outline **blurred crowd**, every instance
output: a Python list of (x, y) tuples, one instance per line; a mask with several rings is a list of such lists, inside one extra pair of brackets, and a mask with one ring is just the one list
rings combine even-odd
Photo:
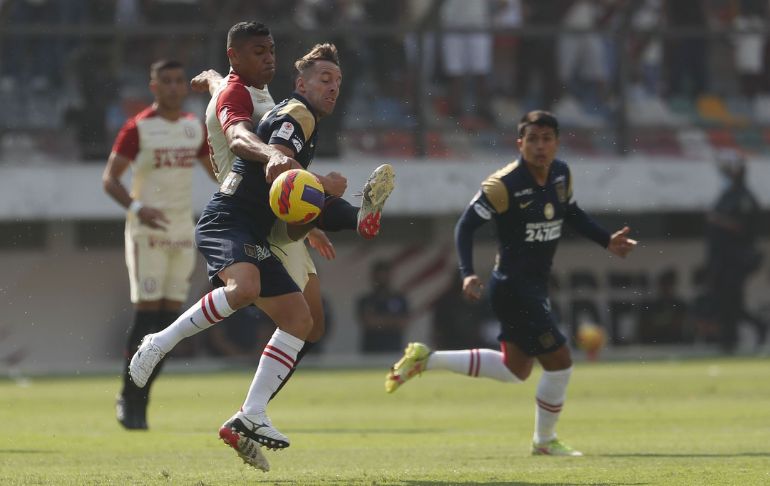
[[(254, 18), (271, 26), (276, 39), (279, 71), (270, 89), (278, 101), (291, 91), (291, 61), (316, 41), (333, 41), (340, 47), (346, 81), (335, 121), (328, 124), (338, 141), (349, 131), (349, 145), (375, 149), (378, 141), (355, 135), (357, 130), (410, 130), (420, 123), (425, 130), (503, 131), (512, 127), (522, 112), (535, 108), (552, 109), (565, 126), (592, 128), (622, 125), (662, 127), (770, 125), (770, 49), (768, 39), (770, 0), (392, 0), (230, 0), (0, 0), (0, 100), (3, 104), (0, 155), (5, 160), (39, 142), (43, 151), (76, 159), (105, 159), (111, 137), (125, 119), (147, 103), (147, 66), (159, 57), (182, 60), (191, 75), (205, 68), (227, 69), (224, 44), (226, 30), (235, 22)], [(42, 142), (24, 136), (66, 130), (67, 137), (42, 137)], [(190, 97), (190, 110), (202, 112), (206, 99)], [(330, 155), (339, 155), (341, 148), (336, 143), (322, 143)]]

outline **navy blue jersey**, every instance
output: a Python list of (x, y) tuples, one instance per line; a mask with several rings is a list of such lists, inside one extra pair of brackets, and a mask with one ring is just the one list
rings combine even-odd
[(291, 97), (276, 105), (271, 111), (264, 115), (256, 129), (256, 134), (266, 143), (286, 146), (295, 154), (293, 158), (307, 169), (311, 163), (314, 155), (317, 137), (317, 117), (309, 103), (297, 93), (293, 93)]
[[(261, 288), (260, 296), (271, 297), (300, 291), (278, 259), (271, 253), (267, 239), (276, 218), (269, 205), (269, 185), (265, 177), (265, 164), (236, 158), (220, 189), (205, 208), (197, 225), (195, 233), (197, 246), (206, 259), (209, 278), (215, 286), (224, 284), (218, 276), (223, 269), (240, 262), (252, 263), (260, 269)], [(276, 106), (262, 118), (255, 132), (264, 142), (289, 146), (295, 154), (293, 158), (307, 168), (312, 159), (315, 145), (316, 118), (304, 99), (295, 95)]]
[(474, 273), (472, 262), (472, 231), (485, 222), (494, 219), (496, 224), (498, 243), (498, 253), (495, 272), (502, 276), (522, 280), (533, 286), (532, 291), (545, 294), (548, 276), (565, 220), (579, 232), (606, 247), (609, 242), (609, 234), (597, 225), (580, 209), (572, 198), (572, 179), (567, 163), (557, 159), (551, 165), (546, 182), (543, 186), (538, 185), (523, 161), (514, 161), (491, 175), (482, 184), (482, 188), (474, 197), (458, 225), (457, 235), (461, 272), (466, 276)]
[[(264, 115), (254, 132), (265, 143), (282, 145), (290, 148), (294, 153), (294, 157), (306, 170), (313, 159), (317, 134), (316, 116), (307, 101), (296, 93), (276, 106)], [(276, 218), (269, 206), (269, 193), (270, 185), (265, 178), (265, 167), (262, 163), (235, 158), (232, 169), (212, 200), (245, 208), (270, 227)]]

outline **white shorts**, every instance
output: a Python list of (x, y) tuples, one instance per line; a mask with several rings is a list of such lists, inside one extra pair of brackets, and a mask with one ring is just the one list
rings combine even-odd
[(485, 33), (451, 33), (443, 35), (442, 46), (444, 71), (447, 75), (455, 77), (467, 74), (474, 75), (486, 75), (490, 73), (492, 68), (492, 39), (490, 35)]
[(163, 299), (186, 302), (190, 286), (190, 279), (195, 263), (195, 253), (193, 237), (194, 229), (192, 219), (186, 217), (184, 221), (176, 221), (168, 226), (167, 231), (155, 230), (139, 224), (133, 215), (128, 216), (125, 232), (125, 253), (130, 283), (130, 294), (132, 303), (155, 301)]
[(291, 240), (288, 236), (286, 223), (277, 220), (274, 224), (268, 239), (273, 253), (283, 264), (290, 276), (303, 292), (311, 274), (317, 274), (317, 270), (305, 244), (304, 240), (296, 241)]

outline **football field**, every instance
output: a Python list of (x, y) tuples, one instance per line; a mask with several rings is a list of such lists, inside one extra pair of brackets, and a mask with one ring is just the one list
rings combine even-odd
[(507, 385), (484, 379), (472, 379), (443, 372), (425, 373), (390, 396), (383, 392), (384, 370), (300, 370), (269, 409), (273, 423), (293, 440), (290, 449), (267, 453), (273, 468), (268, 474), (246, 467), (217, 437), (218, 426), (239, 407), (252, 377), (252, 370), (219, 374), (168, 374), (157, 380), (149, 417), (150, 432), (126, 432), (114, 419), (114, 398), (119, 386), (118, 377), (35, 378), (26, 384), (0, 379), (0, 484), (103, 485), (145, 484), (216, 485), (248, 484), (311, 485), (545, 485), (568, 484), (632, 485), (770, 484), (770, 361), (766, 359), (709, 360), (577, 364), (558, 431), (561, 438), (587, 455), (581, 458), (530, 457), (529, 449), (534, 417), (534, 396), (539, 370), (524, 385)]

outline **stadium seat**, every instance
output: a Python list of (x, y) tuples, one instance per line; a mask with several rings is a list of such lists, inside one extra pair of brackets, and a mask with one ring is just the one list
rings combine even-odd
[(735, 126), (740, 127), (748, 125), (749, 121), (747, 117), (734, 114), (730, 112), (726, 103), (722, 98), (711, 95), (702, 95), (697, 100), (696, 105), (698, 113), (702, 121), (707, 124), (713, 124), (729, 126)]

